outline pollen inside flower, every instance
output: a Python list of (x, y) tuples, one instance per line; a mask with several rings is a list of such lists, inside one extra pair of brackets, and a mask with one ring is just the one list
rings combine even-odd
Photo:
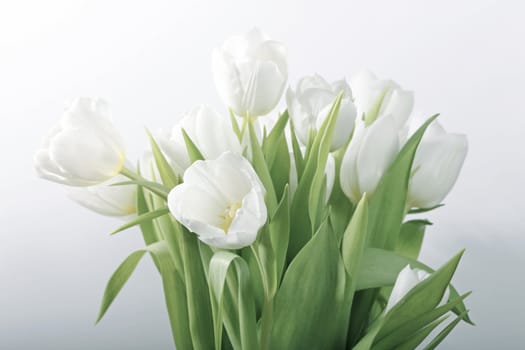
[(220, 228), (226, 233), (224, 234), (228, 234), (229, 229), (233, 220), (235, 217), (238, 210), (241, 206), (241, 202), (237, 202), (228, 206), (220, 217), (222, 221)]

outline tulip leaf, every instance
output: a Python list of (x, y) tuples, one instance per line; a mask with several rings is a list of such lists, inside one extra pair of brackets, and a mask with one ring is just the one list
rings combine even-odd
[(105, 290), (100, 310), (96, 322), (97, 323), (100, 321), (120, 291), (131, 275), (135, 269), (137, 265), (147, 251), (145, 250), (140, 250), (134, 252), (127, 257), (115, 271), (108, 282), (107, 286)]
[(307, 147), (305, 168), (300, 177), (298, 172), (298, 185), (292, 200), (291, 209), (291, 218), (303, 218), (300, 220), (291, 220), (290, 240), (287, 255), (288, 261), (291, 261), (307, 242), (311, 239), (316, 223), (312, 218), (316, 219), (320, 216), (317, 209), (322, 209), (320, 193), (322, 190), (324, 175), (330, 144), (332, 134), (341, 100), (342, 94), (340, 94), (335, 101), (331, 108), (327, 118), (324, 121), (317, 134), (309, 139), (313, 140), (310, 146)]
[(441, 207), (445, 205), (443, 204), (439, 204), (428, 208), (413, 208), (408, 211), (408, 214), (416, 214), (428, 212)]
[(417, 260), (423, 241), (426, 226), (429, 223), (421, 220), (411, 220), (413, 221), (408, 221), (402, 224), (397, 243), (395, 250), (399, 254), (415, 260)]
[[(320, 204), (324, 202), (325, 196), (323, 190), (326, 191), (326, 177), (325, 172), (327, 161), (338, 116), (343, 93), (340, 93), (333, 104), (314, 142), (314, 146), (312, 156), (317, 156), (316, 167), (312, 182), (310, 185), (309, 198), (309, 215), (312, 226), (312, 231), (316, 230), (319, 220), (322, 215), (323, 209), (326, 209), (326, 206)], [(315, 141), (319, 141), (318, 145)]]
[(182, 134), (185, 142), (188, 155), (192, 163), (198, 160), (203, 160), (205, 159), (203, 155), (184, 129), (182, 129)]
[(162, 278), (165, 295), (166, 304), (175, 343), (177, 348), (184, 349), (188, 349), (192, 348), (192, 341), (189, 335), (186, 307), (186, 298), (183, 284), (179, 274), (175, 271), (168, 252), (165, 242), (157, 242), (142, 249), (134, 252), (125, 259), (113, 274), (107, 284), (103, 297), (100, 310), (96, 322), (97, 324), (103, 317), (108, 309), (119, 293), (122, 288), (128, 280), (145, 253), (150, 253), (159, 269)]
[(150, 222), (154, 219), (169, 213), (169, 209), (167, 207), (163, 207), (155, 210), (154, 211), (150, 211), (136, 217), (130, 221), (123, 225), (119, 227), (110, 233), (112, 235), (125, 230), (134, 226), (139, 225), (145, 222)]
[(181, 250), (185, 274), (185, 281), (190, 332), (193, 342), (193, 349), (210, 349), (214, 346), (213, 323), (210, 297), (206, 275), (202, 262), (197, 238), (195, 234), (189, 232), (176, 221), (172, 221), (178, 236), (181, 240)]
[(304, 169), (304, 160), (303, 158), (301, 149), (298, 142), (295, 130), (293, 123), (293, 122), (290, 118), (290, 131), (292, 147), (294, 160), (295, 160), (295, 164), (297, 176), (297, 181), (300, 182)]
[(333, 226), (334, 231), (339, 240), (342, 239), (343, 234), (346, 229), (355, 207), (342, 190), (340, 184), (340, 171), (342, 158), (344, 154), (345, 148), (342, 149), (334, 152), (335, 168), (335, 176), (333, 188), (328, 203), (331, 209), (331, 214), (330, 218)]
[(392, 308), (388, 313), (389, 317), (385, 324), (378, 335), (379, 338), (396, 330), (408, 322), (435, 309), (442, 299), (450, 283), (452, 277), (464, 251), (462, 251), (437, 270), (429, 275), (430, 276), (419, 283), (412, 289), (398, 302)]
[(179, 183), (179, 180), (177, 176), (169, 163), (164, 156), (160, 148), (150, 132), (146, 130), (149, 139), (152, 152), (159, 174), (164, 185), (171, 189)]
[(462, 302), (467, 297), (471, 294), (470, 292), (444, 305), (437, 308), (414, 319), (397, 328), (396, 330), (376, 341), (373, 348), (378, 350), (383, 349), (391, 349), (393, 346), (401, 343), (410, 337), (419, 330), (423, 328), (444, 315)]
[(243, 135), (240, 129), (235, 115), (232, 109), (230, 107), (228, 110), (232, 127), (233, 130), (239, 140), (239, 142), (242, 142), (242, 135)]
[[(435, 270), (420, 262), (400, 255), (394, 252), (376, 248), (367, 248), (364, 253), (357, 278), (356, 290), (362, 290), (372, 288), (384, 287), (393, 285), (400, 271), (407, 265), (424, 270), (432, 274)], [(462, 303), (453, 309), (454, 313), (460, 314), (466, 311), (466, 306)], [(450, 284), (450, 299), (456, 299), (459, 295), (456, 289)], [(472, 324), (467, 314), (464, 319), (466, 322)]]
[[(159, 240), (153, 222), (150, 220), (146, 220), (139, 223), (140, 228), (142, 233), (145, 244), (148, 245), (152, 244)], [(139, 217), (148, 213), (149, 209), (146, 200), (143, 188), (139, 185), (136, 192), (136, 202), (137, 214)]]
[(371, 243), (371, 247), (392, 249), (395, 247), (404, 215), (407, 191), (409, 178), (415, 153), (421, 139), (426, 129), (437, 117), (437, 114), (427, 120), (412, 136), (403, 147), (392, 164), (383, 176), (379, 183), (375, 192), (371, 195), (369, 208), (370, 222), (369, 226)]
[(275, 213), (270, 220), (269, 227), (270, 235), (276, 263), (276, 277), (280, 280), (285, 266), (287, 249), (289, 240), (290, 228), (290, 217), (289, 194), (289, 190), (286, 186), (283, 196)]
[(129, 180), (131, 181), (126, 181), (114, 183), (109, 186), (118, 186), (139, 185), (164, 199), (166, 199), (168, 195), (170, 189), (163, 185), (158, 183), (145, 180)]
[(254, 168), (266, 190), (266, 199), (268, 210), (268, 212), (273, 213), (277, 206), (277, 199), (275, 190), (267, 163), (266, 162), (262, 149), (257, 140), (254, 129), (253, 121), (248, 121), (249, 135), (252, 152), (252, 164)]
[(344, 233), (342, 241), (342, 257), (347, 273), (355, 280), (359, 271), (362, 258), (363, 257), (366, 245), (368, 217), (368, 207), (366, 195), (363, 195), (357, 206), (353, 216)]
[[(444, 316), (434, 321), (411, 336), (402, 343), (400, 344), (396, 344), (395, 349), (398, 350), (412, 350), (417, 348), (428, 336), (432, 331), (448, 318), (448, 316)], [(385, 349), (393, 349), (389, 345), (389, 347)], [(371, 349), (376, 350), (375, 346)], [(377, 350), (382, 350), (378, 348)]]
[(269, 166), (272, 167), (274, 163), (276, 156), (278, 152), (278, 148), (281, 142), (284, 138), (284, 130), (287, 124), (289, 118), (287, 110), (284, 113), (280, 115), (276, 123), (269, 134), (267, 138), (263, 139), (265, 140), (262, 147), (266, 159)]
[(427, 345), (423, 350), (432, 350), (436, 348), (445, 338), (457, 325), (467, 313), (467, 311), (465, 311), (465, 312), (459, 315), (448, 325), (428, 344)]
[(314, 236), (301, 250), (290, 264), (285, 274), (280, 288), (275, 298), (275, 310), (270, 349), (326, 349), (343, 348), (346, 335), (343, 320), (349, 316), (340, 309), (345, 300), (346, 273), (340, 255), (337, 242), (326, 221), (325, 221)]
[[(236, 324), (241, 328), (232, 330), (240, 336), (240, 344), (231, 343), (235, 349), (258, 349), (255, 308), (253, 295), (250, 283), (250, 276), (249, 269), (245, 261), (239, 256), (230, 252), (224, 251), (218, 251), (211, 257), (209, 268), (209, 284), (212, 297), (211, 302), (213, 313), (213, 328), (215, 343), (215, 349), (221, 349), (222, 337), (223, 314), (227, 313), (230, 317), (235, 315), (238, 320)], [(224, 299), (225, 289), (230, 289), (229, 292), (233, 295), (236, 302), (232, 307), (224, 309)], [(227, 284), (228, 276), (231, 276), (236, 281), (235, 285)], [(229, 269), (233, 266), (233, 270)]]

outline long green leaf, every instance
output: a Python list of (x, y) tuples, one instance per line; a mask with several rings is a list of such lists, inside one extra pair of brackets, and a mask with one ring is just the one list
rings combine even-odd
[(166, 199), (169, 193), (169, 188), (166, 187), (161, 184), (145, 180), (132, 180), (128, 181), (125, 181), (111, 184), (110, 186), (118, 186), (137, 185), (141, 186), (164, 199)]
[(326, 222), (320, 226), (318, 231), (297, 255), (286, 271), (283, 281), (275, 299), (275, 310), (270, 349), (334, 349), (341, 348), (344, 344), (346, 336), (343, 320), (349, 316), (342, 311), (342, 306), (345, 300), (346, 276), (343, 263), (340, 256), (338, 245)]
[(160, 148), (150, 132), (146, 130), (150, 143), (153, 156), (155, 160), (156, 165), (163, 183), (170, 189), (177, 185), (179, 182), (178, 178), (171, 166), (164, 156)]
[[(225, 285), (237, 301), (236, 309), (226, 309), (225, 312), (231, 316), (235, 315), (238, 321), (239, 329), (234, 329), (240, 336), (240, 343), (237, 344), (233, 343), (234, 349), (258, 349), (255, 310), (255, 306), (251, 286), (249, 281), (250, 277), (248, 266), (242, 258), (235, 254), (225, 251), (219, 251), (213, 255), (210, 261), (209, 272), (209, 283), (210, 287), (213, 313), (215, 342), (215, 349), (221, 349), (221, 339), (222, 333)], [(228, 275), (234, 273), (236, 282), (234, 286), (226, 286)], [(233, 265), (233, 271), (229, 270)]]
[(112, 235), (125, 230), (134, 226), (141, 224), (145, 222), (152, 222), (150, 221), (161, 216), (167, 215), (169, 213), (169, 209), (166, 207), (162, 208), (160, 208), (156, 210), (147, 212), (143, 214), (136, 217), (130, 221), (111, 232), (111, 236)]
[(184, 129), (182, 129), (182, 133), (186, 146), (188, 154), (189, 157), (192, 163), (198, 160), (204, 160), (204, 157), (198, 148), (195, 144), (191, 139)]
[[(399, 272), (407, 265), (425, 270), (431, 274), (435, 271), (421, 262), (400, 255), (394, 252), (375, 248), (367, 248), (364, 254), (357, 278), (357, 285), (356, 289), (360, 290), (390, 286), (394, 284)], [(460, 314), (466, 311), (466, 306), (462, 303), (453, 309), (456, 314)], [(456, 289), (450, 284), (450, 299), (456, 299), (459, 295)], [(466, 315), (464, 320), (471, 324), (473, 323)]]
[(422, 350), (432, 350), (436, 348), (445, 338), (457, 325), (466, 315), (467, 311), (463, 312), (465, 313), (459, 315), (448, 325)]
[(401, 229), (396, 246), (395, 251), (402, 255), (415, 260), (418, 258), (421, 247), (423, 240), (426, 227), (428, 223), (424, 221), (418, 220), (404, 222)]

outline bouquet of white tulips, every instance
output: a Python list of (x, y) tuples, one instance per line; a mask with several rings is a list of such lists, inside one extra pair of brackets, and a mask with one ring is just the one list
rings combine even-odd
[(446, 133), (433, 116), (422, 123), (411, 117), (413, 95), (392, 81), (378, 79), (370, 73), (357, 74), (348, 84), (344, 79), (330, 83), (318, 75), (306, 76), (286, 92), (287, 109), (271, 122), (267, 115), (276, 107), (284, 92), (288, 74), (285, 46), (254, 29), (246, 34), (232, 37), (212, 53), (215, 85), (230, 114), (226, 116), (202, 105), (187, 112), (172, 130), (148, 134), (151, 147), (137, 163), (128, 161), (121, 138), (113, 125), (107, 104), (99, 99), (79, 98), (65, 112), (60, 124), (52, 130), (35, 157), (35, 168), (42, 178), (67, 185), (70, 197), (78, 203), (104, 215), (125, 217), (126, 222), (112, 233), (139, 226), (146, 247), (130, 254), (115, 271), (106, 286), (98, 319), (102, 318), (144, 255), (151, 255), (161, 278), (174, 342), (177, 349), (394, 349), (435, 348), (461, 320), (470, 323), (464, 301), (468, 293), (460, 295), (450, 283), (461, 256), (462, 251), (436, 270), (417, 260), (428, 221), (412, 216), (438, 208), (457, 179), (468, 149), (465, 135)]

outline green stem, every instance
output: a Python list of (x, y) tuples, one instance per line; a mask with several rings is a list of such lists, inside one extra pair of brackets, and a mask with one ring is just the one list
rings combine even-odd
[(264, 301), (261, 318), (261, 332), (260, 336), (261, 350), (269, 350), (269, 344), (273, 322), (273, 296), (269, 286), (269, 276), (266, 269), (259, 256), (257, 246), (256, 248), (257, 243), (253, 243), (250, 247), (253, 253), (261, 274), (264, 293)]

